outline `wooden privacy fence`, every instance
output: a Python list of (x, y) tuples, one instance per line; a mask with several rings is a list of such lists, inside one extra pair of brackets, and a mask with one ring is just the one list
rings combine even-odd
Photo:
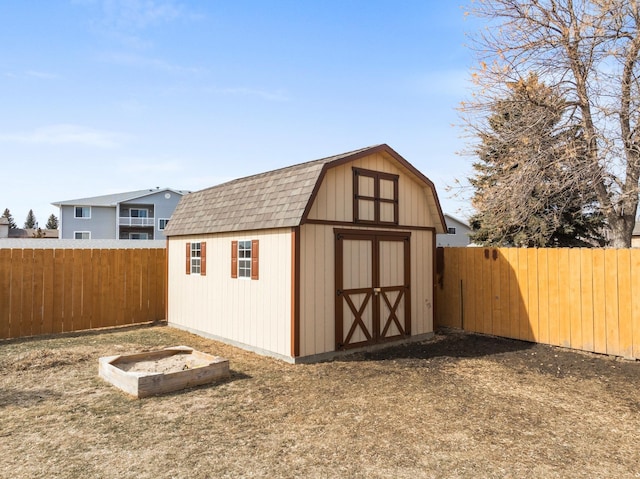
[(0, 339), (13, 338), (131, 324), (161, 319), (165, 317), (166, 250), (162, 248), (144, 249), (0, 249)]
[(438, 326), (458, 328), (470, 331), (554, 345), (587, 351), (640, 359), (640, 249), (594, 249), (438, 248), (436, 296), (437, 305), (436, 322)]

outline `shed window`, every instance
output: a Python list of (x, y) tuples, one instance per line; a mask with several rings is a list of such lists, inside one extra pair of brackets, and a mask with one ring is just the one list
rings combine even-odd
[(384, 224), (398, 224), (398, 183), (399, 175), (357, 168), (353, 168), (353, 185), (354, 195), (353, 212), (354, 222), (359, 223)]
[(231, 274), (232, 278), (245, 278), (254, 280), (258, 280), (259, 256), (259, 240), (242, 240), (238, 241), (232, 241), (231, 268)]
[(186, 274), (198, 274), (202, 276), (206, 275), (206, 242), (194, 242), (192, 243), (186, 243)]
[(455, 235), (456, 233), (456, 228), (454, 227), (449, 227), (448, 230), (448, 234)]
[(251, 278), (251, 241), (238, 241), (238, 276), (242, 278)]

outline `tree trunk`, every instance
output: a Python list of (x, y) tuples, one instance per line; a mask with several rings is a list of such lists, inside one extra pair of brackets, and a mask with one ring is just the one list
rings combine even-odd
[(626, 215), (620, 216), (614, 212), (608, 217), (608, 221), (610, 228), (610, 236), (609, 246), (613, 248), (631, 248), (631, 238), (635, 223), (635, 219), (634, 215)]

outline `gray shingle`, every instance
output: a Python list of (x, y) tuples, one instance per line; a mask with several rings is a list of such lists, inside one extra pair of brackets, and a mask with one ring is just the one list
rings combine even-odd
[(368, 147), (363, 149), (230, 181), (226, 183), (185, 195), (178, 204), (163, 234), (169, 236), (214, 233), (228, 231), (241, 231), (295, 226), (299, 225), (317, 182), (325, 165), (372, 148)]

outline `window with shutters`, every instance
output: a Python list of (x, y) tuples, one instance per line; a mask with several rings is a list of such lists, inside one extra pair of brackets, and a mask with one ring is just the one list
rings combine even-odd
[(206, 275), (206, 242), (194, 242), (190, 243), (186, 243), (186, 274), (191, 274)]
[(231, 262), (231, 274), (232, 278), (244, 278), (254, 280), (258, 280), (259, 252), (259, 240), (240, 240), (238, 241), (232, 241)]
[(364, 224), (398, 224), (398, 175), (382, 172), (363, 169), (353, 167), (353, 187), (354, 193), (353, 212), (354, 222)]

